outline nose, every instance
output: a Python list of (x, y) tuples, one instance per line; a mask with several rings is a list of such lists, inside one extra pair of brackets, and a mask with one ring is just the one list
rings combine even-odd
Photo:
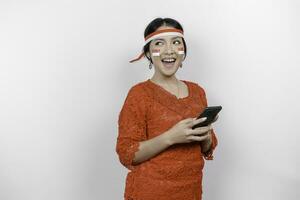
[(171, 43), (167, 43), (166, 50), (167, 55), (168, 54), (172, 54), (175, 53), (173, 47)]

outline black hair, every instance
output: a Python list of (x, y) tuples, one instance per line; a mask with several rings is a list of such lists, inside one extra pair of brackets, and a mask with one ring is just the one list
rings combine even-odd
[[(172, 27), (178, 29), (182, 30), (183, 32), (183, 28), (181, 24), (177, 21), (171, 18), (156, 18), (149, 23), (144, 32), (144, 38), (146, 37), (157, 30), (159, 27), (163, 26), (163, 25)], [(143, 48), (144, 54), (148, 60), (152, 63), (151, 57), (148, 57), (147, 54), (149, 51), (150, 46), (150, 42), (148, 42)], [(183, 40), (184, 50), (185, 54), (184, 59), (186, 56), (186, 50), (187, 52), (186, 44), (184, 38), (182, 38)]]

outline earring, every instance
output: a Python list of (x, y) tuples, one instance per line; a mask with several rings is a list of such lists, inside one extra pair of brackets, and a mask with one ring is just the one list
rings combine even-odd
[(152, 68), (152, 63), (150, 61), (149, 66), (150, 71)]
[(182, 68), (182, 64), (178, 67)]

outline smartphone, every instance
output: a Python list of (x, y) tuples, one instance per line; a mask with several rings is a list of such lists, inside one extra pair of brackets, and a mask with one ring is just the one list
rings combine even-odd
[(196, 118), (198, 119), (204, 117), (208, 118), (204, 121), (197, 124), (192, 127), (192, 129), (194, 129), (200, 127), (206, 126), (213, 122), (213, 121), (217, 115), (222, 109), (222, 106), (208, 106), (210, 107), (206, 107), (202, 113)]

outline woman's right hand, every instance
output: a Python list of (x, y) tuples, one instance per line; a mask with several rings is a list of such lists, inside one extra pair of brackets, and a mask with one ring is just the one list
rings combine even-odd
[(170, 129), (169, 129), (167, 133), (168, 139), (171, 144), (171, 145), (179, 143), (188, 143), (196, 141), (202, 141), (208, 139), (208, 137), (210, 137), (208, 133), (212, 128), (212, 126), (210, 125), (193, 129), (191, 128), (195, 125), (206, 120), (205, 116), (204, 118), (198, 118), (200, 119), (193, 118), (189, 118), (181, 120)]

